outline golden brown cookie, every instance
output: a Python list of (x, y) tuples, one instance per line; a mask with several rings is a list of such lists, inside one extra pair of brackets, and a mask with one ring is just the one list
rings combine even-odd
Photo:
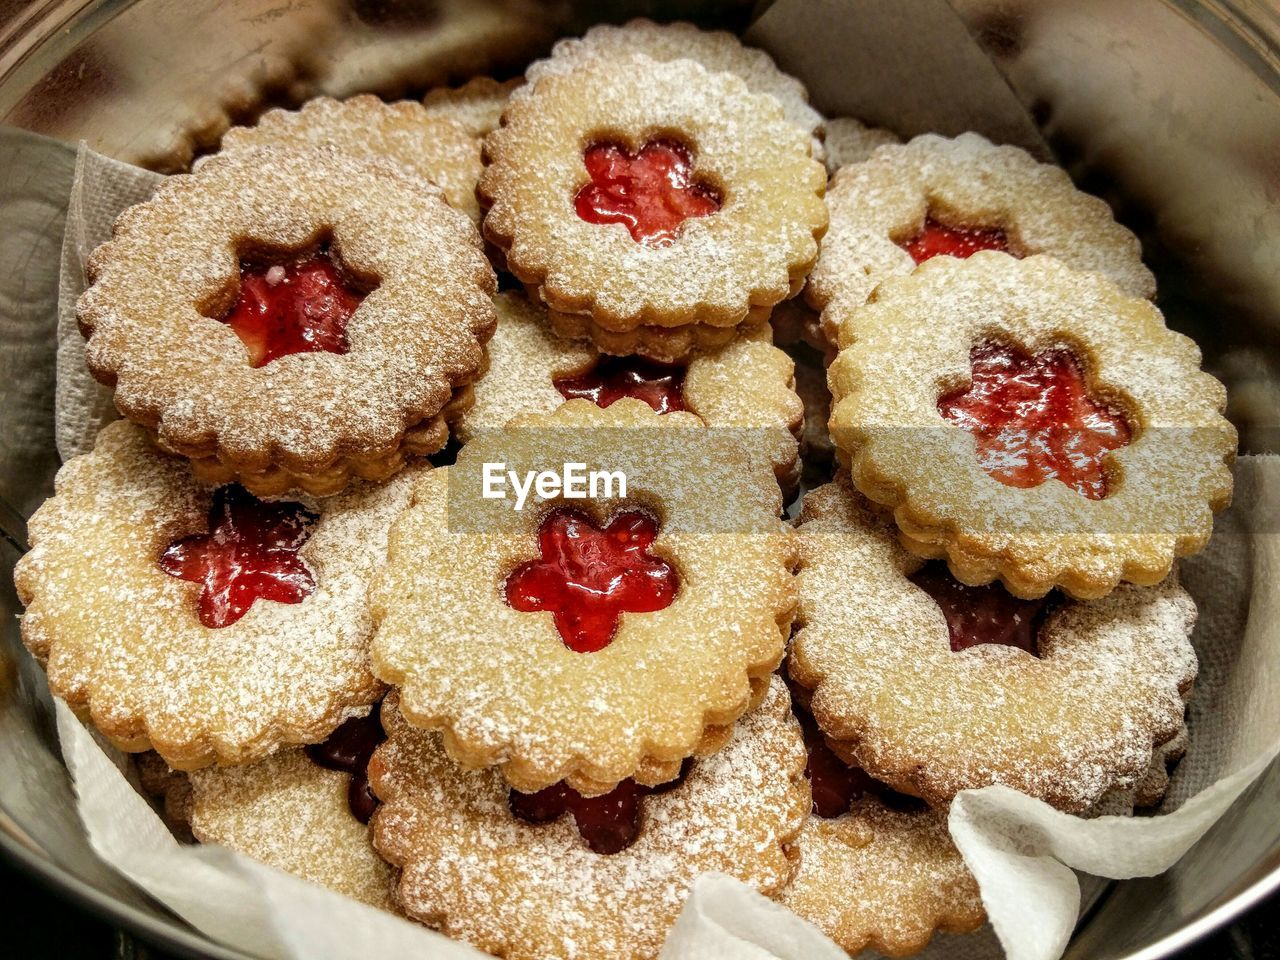
[(374, 820), (374, 843), (380, 854), (400, 869), (396, 896), (405, 913), (454, 937), (511, 960), (589, 957), (593, 960), (639, 960), (656, 956), (695, 878), (705, 871), (725, 872), (769, 896), (782, 892), (795, 868), (791, 844), (809, 808), (801, 733), (789, 714), (786, 687), (775, 677), (761, 706), (737, 722), (728, 745), (716, 755), (690, 763), (681, 782), (661, 790), (619, 790), (608, 809), (560, 791), (532, 797), (514, 794), (495, 770), (464, 772), (451, 761), (437, 736), (408, 725), (387, 702), (383, 715), (389, 737), (370, 763), (371, 783), (382, 804)]
[[(391, 535), (386, 565), (372, 588), (372, 606), (379, 625), (372, 652), (375, 673), (401, 689), (401, 710), (412, 725), (443, 732), (448, 754), (467, 769), (499, 764), (506, 779), (521, 790), (539, 790), (563, 779), (586, 793), (602, 793), (629, 776), (652, 785), (672, 778), (686, 757), (716, 749), (781, 658), (794, 604), (792, 533), (778, 518), (782, 499), (769, 463), (732, 437), (707, 428), (688, 412), (659, 415), (638, 399), (623, 398), (605, 410), (583, 399), (568, 401), (548, 415), (526, 415), (465, 445), (453, 466), (424, 478)], [(559, 472), (569, 462), (580, 465), (579, 480), (565, 479), (563, 490), (578, 489), (578, 497), (528, 486), (536, 472)], [(527, 501), (513, 491), (524, 481)]]
[(781, 71), (768, 54), (761, 50), (745, 46), (737, 36), (727, 31), (707, 31), (685, 21), (660, 24), (639, 17), (619, 26), (604, 24), (594, 26), (581, 37), (559, 40), (550, 57), (531, 64), (527, 72), (530, 85), (546, 76), (564, 74), (593, 61), (613, 62), (638, 53), (660, 62), (684, 59), (695, 61), (709, 71), (735, 74), (755, 93), (773, 96), (782, 107), (786, 118), (812, 139), (816, 154), (821, 149), (824, 123), (823, 117), (809, 104), (808, 93), (799, 80)]
[(688, 410), (710, 427), (737, 435), (744, 445), (753, 445), (766, 452), (783, 489), (793, 488), (797, 475), (797, 434), (804, 412), (794, 389), (795, 365), (787, 355), (772, 345), (767, 324), (717, 350), (695, 354), (686, 364), (660, 364), (634, 357), (611, 358), (589, 344), (567, 341), (554, 335), (547, 322), (545, 309), (513, 291), (495, 297), (499, 323), (488, 346), (489, 370), (475, 386), (475, 402), (458, 423), (456, 433), (463, 443), (486, 431), (499, 429), (519, 413), (548, 413), (568, 399), (583, 397), (605, 408), (626, 395), (644, 401), (660, 413)]
[(367, 760), (383, 737), (376, 707), (370, 716), (350, 719), (324, 743), (306, 748), (288, 748), (255, 763), (234, 767), (209, 767), (190, 773), (192, 830), (199, 842), (220, 844), (280, 870), (380, 909), (397, 911), (392, 896), (392, 869), (374, 852), (367, 824), (376, 806), (366, 779)]
[(1188, 638), (1196, 616), (1194, 603), (1173, 577), (1154, 587), (1123, 586), (1097, 601), (1019, 601), (995, 585), (974, 589), (958, 584), (936, 565), (927, 565), (898, 545), (891, 522), (872, 510), (843, 476), (805, 498), (801, 521), (800, 608), (789, 663), (791, 678), (812, 692), (811, 711), (841, 754), (873, 777), (936, 805), (946, 804), (958, 791), (999, 782), (1071, 812), (1082, 812), (1111, 789), (1134, 787), (1151, 765), (1154, 745), (1168, 741), (1182, 725), (1184, 698), (1196, 675), (1196, 657)]
[[(978, 250), (999, 249), (1019, 258), (1048, 253), (1076, 270), (1097, 273), (1111, 279), (1131, 296), (1147, 298), (1155, 293), (1155, 279), (1142, 263), (1139, 240), (1116, 221), (1106, 202), (1077, 190), (1064, 171), (1012, 146), (995, 146), (977, 134), (968, 133), (954, 139), (925, 134), (905, 144), (879, 147), (867, 161), (843, 168), (833, 179), (827, 196), (832, 222), (804, 295), (815, 309), (824, 310), (837, 301), (850, 308), (863, 304), (882, 280), (910, 273), (918, 264), (940, 254), (964, 258)], [(823, 330), (834, 343), (837, 318), (824, 315)]]
[(878, 147), (901, 142), (899, 138), (889, 130), (877, 127), (869, 127), (852, 117), (840, 117), (826, 120), (824, 143), (826, 164), (829, 174), (834, 175), (840, 168), (867, 160)]
[(466, 214), (478, 224), (480, 217), (474, 189), (482, 168), (479, 144), (462, 124), (448, 117), (429, 113), (422, 104), (410, 100), (388, 103), (367, 93), (342, 101), (327, 97), (314, 98), (297, 110), (274, 109), (264, 114), (253, 127), (231, 127), (222, 138), (220, 152), (224, 154), (266, 147), (303, 150), (328, 146), (358, 159), (386, 161), (438, 187), (450, 205)]
[(498, 127), (501, 115), (512, 92), (523, 85), (525, 81), (522, 76), (500, 83), (488, 76), (477, 76), (457, 88), (439, 87), (429, 90), (422, 101), (428, 116), (444, 118), (458, 123), (474, 138), (481, 140)]
[(406, 504), (417, 470), (408, 471), (383, 486), (357, 484), (341, 495), (323, 500), (259, 501), (236, 486), (212, 490), (193, 479), (184, 461), (156, 452), (142, 430), (124, 420), (105, 426), (92, 453), (70, 460), (58, 473), (56, 493), (30, 520), (31, 549), (15, 568), (15, 583), (26, 610), (21, 623), (24, 642), (46, 668), (51, 692), (88, 717), (116, 746), (128, 751), (156, 750), (173, 768), (188, 770), (214, 763), (249, 763), (285, 745), (321, 741), (349, 716), (365, 712), (384, 689), (368, 668), (368, 646), (373, 624), (366, 603), (367, 581), (383, 557), (390, 522)]
[(1038, 597), (1057, 585), (1076, 598), (1101, 598), (1122, 581), (1152, 586), (1166, 577), (1175, 558), (1201, 550), (1212, 531), (1213, 515), (1230, 501), (1236, 431), (1221, 415), (1226, 395), (1220, 383), (1200, 369), (1196, 343), (1166, 328), (1160, 312), (1146, 300), (1129, 297), (1101, 276), (1079, 273), (1050, 257), (1019, 259), (982, 251), (965, 261), (943, 256), (881, 284), (868, 304), (852, 310), (836, 305), (840, 353), (827, 372), (834, 400), (830, 425), (833, 438), (860, 491), (893, 511), (906, 547), (926, 557), (946, 557), (955, 576), (972, 585), (998, 578), (1017, 596)]
[(932, 809), (916, 798), (902, 795), (847, 764), (833, 752), (808, 711), (796, 703), (792, 706), (802, 726), (808, 757), (806, 773), (812, 788), (813, 808), (795, 844), (800, 866), (795, 878), (780, 899), (784, 905), (819, 928), (852, 956), (869, 947), (887, 956), (905, 956), (922, 950), (936, 932), (967, 933), (979, 927), (986, 918), (976, 882), (950, 838), (946, 808)]
[(154, 433), (163, 448), (193, 459), (207, 480), (235, 479), (265, 495), (294, 485), (320, 495), (338, 491), (351, 475), (383, 480), (403, 465), (406, 455), (432, 452), (447, 439), (446, 419), (469, 399), (465, 389), (483, 368), (483, 345), (492, 332), (494, 279), (471, 223), (444, 203), (424, 181), (326, 149), (301, 152), (265, 148), (209, 159), (196, 174), (169, 178), (150, 200), (129, 209), (117, 220), (113, 239), (96, 250), (89, 263), (91, 285), (77, 305), (90, 368), (98, 380), (114, 387), (119, 411)]
[(486, 169), (477, 188), (486, 212), (484, 235), (505, 253), (508, 268), (554, 312), (587, 318), (591, 329), (632, 335), (639, 328), (735, 327), (755, 319), (798, 290), (813, 261), (826, 224), (824, 168), (810, 157), (806, 137), (788, 122), (774, 98), (752, 93), (736, 75), (709, 72), (688, 59), (663, 63), (636, 55), (625, 60), (589, 61), (567, 74), (546, 76), (506, 108), (503, 126), (485, 140)]

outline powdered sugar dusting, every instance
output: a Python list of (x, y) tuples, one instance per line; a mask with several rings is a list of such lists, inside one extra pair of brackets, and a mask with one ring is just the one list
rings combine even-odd
[(441, 87), (430, 90), (424, 97), (423, 104), (428, 115), (448, 118), (461, 125), (472, 137), (481, 140), (499, 126), (501, 115), (512, 92), (524, 84), (524, 78), (515, 78), (501, 83), (490, 77), (483, 76), (472, 78), (460, 87), (454, 88)]
[[(946, 555), (956, 576), (968, 583), (985, 583), (998, 576), (1020, 596), (1040, 596), (1056, 585), (1083, 599), (1102, 596), (1122, 580), (1151, 585), (1166, 576), (1174, 558), (1201, 549), (1211, 533), (1214, 513), (1229, 503), (1236, 431), (1222, 416), (1226, 390), (1199, 367), (1200, 352), (1191, 339), (1167, 329), (1158, 310), (1145, 300), (1129, 297), (1101, 276), (1078, 273), (1054, 258), (1039, 256), (1018, 260), (999, 252), (979, 252), (966, 260), (935, 257), (908, 275), (883, 281), (868, 304), (855, 308), (837, 301), (826, 312), (838, 318), (840, 353), (827, 372), (833, 396), (832, 433), (861, 492), (893, 509), (909, 548), (926, 556)], [(979, 464), (972, 435), (944, 420), (936, 405), (940, 395), (969, 383), (971, 347), (992, 339), (1034, 352), (1068, 347), (1082, 366), (1091, 395), (1113, 405), (1129, 419), (1133, 441), (1104, 459), (1112, 481), (1105, 499), (1089, 501), (1056, 479), (1025, 490), (1008, 486), (988, 475)]]
[(1065, 603), (1051, 613), (1039, 632), (1039, 658), (1012, 648), (989, 644), (952, 654), (943, 613), (926, 593), (906, 579), (921, 563), (897, 544), (891, 522), (875, 513), (843, 477), (807, 497), (801, 524), (800, 606), (790, 662), (792, 677), (813, 691), (812, 710), (824, 730), (868, 774), (939, 805), (959, 791), (999, 782), (1077, 813), (1116, 786), (1131, 786), (1149, 769), (1154, 744), (1166, 742), (1181, 726), (1185, 700), (1197, 670), (1189, 635), (1195, 620), (1195, 605), (1173, 577), (1150, 589), (1124, 585), (1101, 601)]
[(770, 895), (785, 887), (794, 869), (788, 845), (803, 824), (811, 800), (803, 773), (805, 754), (799, 727), (792, 717), (785, 686), (775, 677), (761, 706), (739, 721), (727, 746), (718, 754), (695, 763), (684, 783), (669, 792), (644, 798), (640, 833), (633, 846), (608, 857), (590, 852), (568, 816), (548, 824), (533, 825), (514, 818), (507, 808), (507, 785), (495, 771), (463, 772), (450, 761), (437, 736), (411, 728), (395, 711), (393, 695), (383, 709), (390, 740), (376, 752), (370, 768), (373, 788), (384, 804), (374, 818), (374, 844), (382, 855), (402, 869), (396, 896), (408, 914), (509, 960), (557, 957), (567, 960), (632, 960), (656, 955), (695, 877), (710, 869), (724, 872)]
[(127, 750), (155, 749), (174, 767), (189, 769), (212, 763), (244, 763), (266, 755), (283, 744), (321, 741), (348, 716), (364, 713), (384, 689), (369, 671), (368, 644), (373, 625), (366, 604), (367, 583), (383, 554), (390, 521), (405, 505), (418, 470), (409, 471), (384, 486), (358, 484), (342, 495), (322, 501), (298, 497), (318, 517), (299, 555), (316, 579), (316, 590), (297, 605), (256, 601), (237, 623), (221, 629), (204, 628), (197, 619), (195, 599), (199, 586), (165, 575), (155, 561), (176, 538), (204, 531), (212, 492), (192, 479), (184, 461), (154, 452), (142, 431), (123, 420), (104, 427), (93, 453), (71, 460), (58, 474), (57, 494), (37, 511), (30, 523), (31, 550), (20, 561), (14, 575), (27, 610), (22, 622), (23, 641), (46, 664), (52, 693), (87, 711), (100, 731)]
[[(156, 430), (163, 446), (193, 457), (213, 456), (252, 473), (275, 463), (298, 473), (322, 472), (344, 457), (375, 459), (397, 450), (406, 431), (438, 413), (451, 400), (454, 389), (475, 379), (492, 326), (494, 278), (472, 225), (421, 180), (326, 149), (301, 153), (266, 148), (211, 158), (193, 175), (171, 177), (150, 200), (129, 209), (117, 221), (114, 239), (96, 250), (90, 262), (92, 284), (78, 304), (78, 319), (89, 340), (86, 357), (96, 378), (116, 386), (116, 404), (127, 417)], [(332, 248), (349, 272), (381, 281), (352, 314), (347, 327), (349, 353), (298, 353), (253, 369), (238, 336), (218, 319), (236, 296), (239, 256), (305, 249), (331, 234)]]
[(316, 766), (301, 749), (291, 748), (252, 764), (227, 768), (210, 767), (189, 774), (192, 793), (191, 822), (194, 835), (203, 843), (218, 843), (276, 868), (381, 909), (394, 910), (391, 869), (372, 849), (369, 828), (352, 816), (346, 799), (350, 775)]
[[(567, 74), (543, 76), (527, 97), (514, 98), (504, 114), (504, 125), (485, 140), (487, 167), (477, 190), (490, 207), (484, 222), (485, 236), (506, 253), (508, 267), (554, 311), (588, 315), (605, 330), (625, 332), (640, 326), (738, 325), (753, 307), (768, 308), (798, 290), (817, 253), (817, 240), (826, 229), (825, 168), (809, 156), (809, 145), (771, 97), (751, 93), (736, 75), (709, 72), (689, 59), (661, 63), (639, 55), (620, 60), (588, 61)], [(632, 149), (658, 134), (679, 137), (693, 154), (696, 173), (716, 188), (724, 201), (716, 214), (685, 221), (675, 242), (663, 247), (637, 243), (622, 224), (591, 224), (578, 217), (572, 199), (588, 179), (581, 150), (596, 137), (616, 138)]]
[[(1000, 227), (1005, 231), (1012, 252), (1020, 256), (1048, 253), (1080, 271), (1096, 272), (1112, 280), (1131, 296), (1150, 297), (1155, 293), (1155, 279), (1142, 262), (1138, 239), (1117, 222), (1106, 202), (1076, 189), (1062, 168), (1040, 163), (1020, 148), (994, 145), (977, 134), (967, 133), (953, 139), (928, 134), (901, 145), (880, 146), (866, 161), (842, 168), (833, 178), (827, 198), (831, 213), (831, 226), (805, 292), (808, 300), (819, 311), (837, 300), (852, 308), (865, 302), (882, 279), (911, 273), (916, 263), (898, 243), (917, 235), (929, 213), (951, 226)], [(834, 324), (824, 317), (824, 329), (834, 342)]]
[[(401, 709), (415, 726), (445, 731), (448, 751), (468, 767), (500, 764), (509, 782), (534, 791), (561, 779), (592, 792), (632, 775), (650, 759), (667, 764), (699, 751), (710, 728), (729, 725), (748, 708), (752, 679), (765, 677), (779, 663), (794, 604), (792, 532), (780, 521), (781, 495), (771, 469), (733, 436), (710, 430), (689, 413), (657, 414), (640, 400), (623, 398), (604, 410), (585, 400), (571, 400), (547, 415), (526, 415), (467, 444), (452, 467), (426, 475), (390, 536), (387, 564), (370, 595), (378, 628), (372, 651), (375, 673), (401, 688)], [(567, 648), (548, 613), (520, 613), (507, 604), (500, 589), (511, 569), (537, 555), (536, 533), (543, 516), (556, 506), (573, 506), (601, 525), (617, 510), (640, 507), (653, 513), (661, 525), (651, 553), (675, 565), (682, 584), (672, 605), (656, 612), (623, 615), (613, 642), (598, 653), (580, 654)], [(510, 502), (481, 498), (481, 463), (500, 462), (520, 474), (573, 461), (626, 474), (627, 496), (541, 503), (514, 514)]]
[(849, 811), (832, 820), (811, 815), (796, 842), (801, 868), (781, 899), (783, 905), (817, 926), (853, 956), (868, 947), (891, 956), (903, 956), (921, 950), (937, 932), (968, 933), (986, 919), (976, 882), (949, 836), (946, 808), (904, 811), (892, 809), (876, 796), (868, 794), (854, 800)]
[(820, 144), (824, 119), (810, 104), (807, 91), (799, 80), (779, 70), (770, 56), (762, 50), (744, 46), (738, 36), (726, 31), (705, 31), (688, 22), (661, 24), (638, 17), (621, 26), (597, 25), (588, 30), (583, 37), (564, 39), (555, 44), (551, 57), (532, 63), (526, 72), (530, 85), (545, 76), (567, 73), (592, 60), (611, 60), (639, 53), (662, 63), (682, 58), (696, 61), (709, 71), (733, 73), (742, 79), (753, 93), (771, 95), (779, 102), (788, 120)]

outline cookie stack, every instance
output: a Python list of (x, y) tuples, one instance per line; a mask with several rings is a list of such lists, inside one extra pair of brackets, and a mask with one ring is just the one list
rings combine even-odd
[[(976, 884), (946, 833), (947, 806), (958, 791), (1000, 782), (1080, 815), (1131, 811), (1162, 796), (1197, 664), (1188, 638), (1196, 610), (1171, 571), (1175, 557), (1200, 549), (1229, 493), (1233, 436), (1192, 343), (1164, 328), (1135, 239), (1056, 169), (972, 135), (899, 142), (848, 119), (825, 124), (796, 80), (729, 34), (639, 21), (562, 42), (520, 82), (482, 79), (411, 102), (319, 99), (227, 133), (221, 150), (122, 215), (78, 307), (91, 372), (114, 389), (122, 419), (59, 473), (56, 494), (30, 520), (32, 548), (16, 568), (25, 643), (47, 668), (51, 688), (120, 748), (140, 754), (141, 781), (192, 834), (509, 958), (655, 958), (697, 876), (719, 870), (782, 902), (850, 951), (915, 952), (938, 931), (972, 931), (984, 918)], [(795, 361), (774, 344), (775, 327), (827, 353), (831, 397), (816, 366), (805, 370), (810, 410), (797, 394)], [(797, 527), (782, 518), (796, 487), (804, 454), (819, 474), (834, 449), (840, 471), (805, 497)]]

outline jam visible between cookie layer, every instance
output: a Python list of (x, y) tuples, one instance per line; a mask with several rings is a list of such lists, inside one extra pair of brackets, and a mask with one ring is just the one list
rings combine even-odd
[(309, 759), (318, 766), (350, 775), (347, 797), (350, 811), (359, 822), (368, 824), (379, 803), (370, 788), (368, 777), (368, 765), (374, 751), (386, 738), (379, 716), (379, 711), (376, 706), (367, 716), (349, 719), (339, 726), (323, 743), (307, 745), (304, 750)]
[(365, 296), (351, 286), (328, 252), (323, 250), (287, 262), (274, 264), (241, 263), (239, 297), (223, 321), (231, 327), (246, 346), (252, 367), (260, 367), (289, 354), (321, 351), (339, 354), (348, 353), (346, 330), (348, 321)]
[(208, 518), (209, 532), (180, 539), (167, 547), (159, 559), (159, 566), (166, 574), (202, 585), (197, 602), (199, 621), (208, 628), (228, 627), (238, 621), (257, 599), (290, 604), (299, 603), (316, 589), (314, 578), (297, 553), (310, 536), (310, 526), (318, 517), (296, 502), (261, 502), (238, 485), (229, 485), (216, 490)]
[(553, 384), (565, 399), (585, 398), (605, 409), (623, 397), (636, 398), (646, 403), (659, 414), (686, 409), (683, 392), (685, 368), (681, 366), (664, 364), (637, 357), (602, 356), (590, 370), (578, 375), (553, 379)]
[(685, 219), (711, 215), (720, 209), (721, 201), (716, 191), (693, 176), (693, 160), (688, 147), (672, 139), (657, 139), (646, 142), (635, 154), (619, 143), (610, 141), (594, 143), (584, 151), (583, 162), (592, 180), (579, 190), (574, 199), (575, 210), (581, 219), (594, 224), (624, 223), (635, 241), (652, 246), (664, 246), (672, 243)]
[(607, 646), (615, 637), (622, 612), (641, 613), (662, 610), (672, 603), (680, 582), (672, 565), (648, 553), (658, 533), (657, 520), (640, 510), (618, 513), (602, 531), (584, 514), (561, 507), (550, 512), (539, 527), (538, 540), (541, 558), (521, 564), (509, 576), (504, 587), (507, 601), (516, 611), (553, 611), (555, 625), (566, 645), (576, 652), (596, 652)]
[(909, 579), (928, 594), (943, 612), (948, 626), (951, 651), (957, 652), (982, 644), (996, 644), (1016, 647), (1038, 657), (1037, 634), (1045, 614), (1047, 601), (1043, 598), (1026, 600), (1015, 597), (997, 582), (975, 587), (963, 584), (950, 575), (944, 563), (935, 561), (925, 565)]
[(982, 250), (992, 250), (1008, 252), (1007, 236), (1001, 228), (951, 227), (928, 216), (920, 233), (900, 244), (918, 265), (936, 256), (944, 255), (964, 259)]
[(692, 765), (692, 760), (686, 760), (677, 779), (655, 787), (647, 787), (629, 779), (623, 781), (608, 793), (594, 797), (585, 797), (562, 782), (534, 793), (509, 792), (508, 803), (512, 814), (528, 823), (539, 824), (552, 822), (567, 812), (572, 812), (578, 832), (593, 852), (606, 855), (618, 853), (630, 846), (639, 835), (642, 800), (646, 796), (668, 792), (683, 783)]
[(812, 814), (825, 819), (833, 819), (848, 812), (853, 801), (866, 794), (874, 794), (890, 807), (905, 811), (923, 809), (925, 804), (917, 798), (898, 793), (887, 785), (873, 778), (860, 768), (848, 765), (830, 749), (822, 732), (813, 716), (796, 700), (793, 687), (792, 705), (794, 714), (801, 725), (808, 757), (805, 773), (812, 789)]
[(1006, 485), (1027, 489), (1056, 478), (1088, 499), (1103, 499), (1108, 493), (1108, 476), (1103, 462), (1106, 454), (1130, 443), (1131, 431), (1125, 416), (1091, 397), (1081, 367), (1069, 349), (1058, 348), (1031, 355), (1015, 346), (984, 342), (971, 350), (972, 385), (945, 395), (936, 402), (942, 417), (970, 432), (976, 438), (978, 460), (985, 472)]

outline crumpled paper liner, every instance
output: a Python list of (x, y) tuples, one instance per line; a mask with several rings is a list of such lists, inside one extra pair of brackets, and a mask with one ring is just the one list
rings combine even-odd
[[(1280, 457), (1248, 457), (1237, 464), (1235, 506), (1221, 517), (1208, 550), (1181, 565), (1184, 582), (1202, 610), (1195, 637), (1202, 670), (1192, 705), (1189, 754), (1178, 769), (1161, 817), (1077, 819), (1001, 786), (961, 793), (953, 805), (950, 820), (953, 837), (980, 884), (992, 927), (966, 937), (941, 936), (921, 955), (961, 960), (1000, 957), (1000, 946), (1011, 960), (1057, 960), (1080, 914), (1080, 885), (1072, 868), (1116, 879), (1161, 873), (1193, 845), (1280, 751), (1280, 627), (1280, 537), (1267, 522), (1280, 513)], [(81, 815), (92, 846), (106, 861), (205, 934), (257, 956), (295, 960), (363, 959), (384, 950), (456, 960), (483, 956), (470, 947), (216, 847), (184, 847), (174, 840), (147, 802), (128, 784), (119, 754), (100, 744), (63, 703), (57, 704), (61, 745), (79, 797)], [(68, 215), (59, 312), (57, 441), (64, 458), (87, 450), (101, 425), (115, 416), (106, 393), (88, 376), (74, 320), (74, 299), (84, 287), (83, 262), (95, 243), (107, 237), (116, 212), (149, 194), (159, 179), (153, 174), (104, 158), (82, 147)], [(810, 925), (731, 878), (710, 873), (697, 881), (663, 951), (662, 960), (840, 960), (846, 955)]]

